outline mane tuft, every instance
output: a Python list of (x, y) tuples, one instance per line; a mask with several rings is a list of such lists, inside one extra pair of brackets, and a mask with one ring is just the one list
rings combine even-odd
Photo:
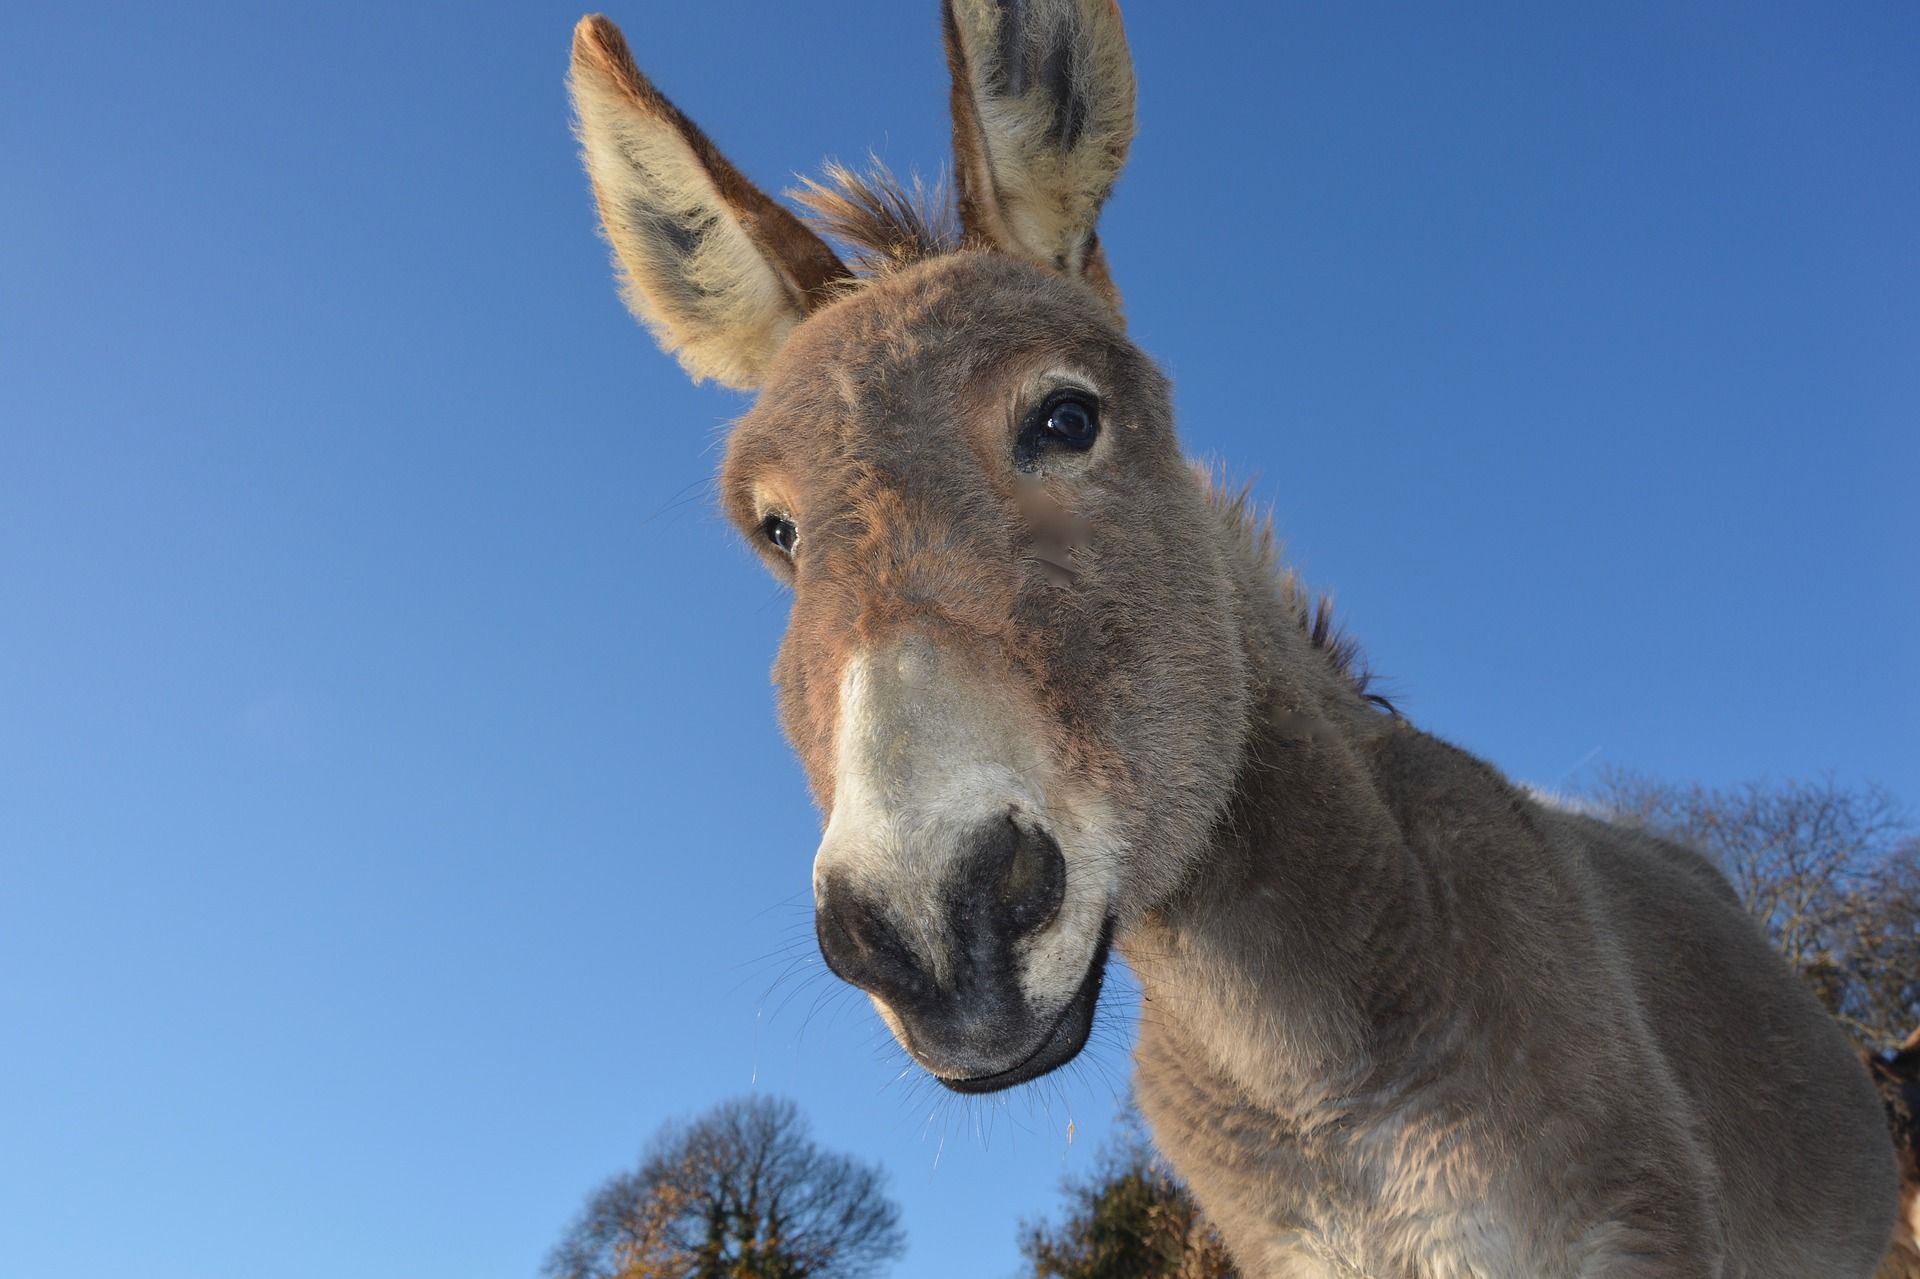
[(913, 264), (957, 251), (964, 240), (950, 193), (943, 183), (926, 184), (917, 174), (905, 184), (878, 158), (872, 158), (864, 174), (833, 161), (826, 164), (823, 181), (803, 176), (801, 186), (787, 192), (803, 209), (808, 223), (844, 250), (850, 265), (862, 279), (879, 278)]
[(1229, 490), (1210, 468), (1200, 468), (1208, 498), (1237, 532), (1245, 552), (1256, 569), (1272, 581), (1288, 614), (1295, 619), (1311, 648), (1320, 653), (1338, 676), (1343, 677), (1361, 699), (1398, 718), (1399, 712), (1388, 697), (1374, 688), (1378, 678), (1368, 667), (1358, 641), (1339, 624), (1330, 593), (1313, 594), (1293, 570), (1281, 564), (1270, 512), (1256, 510), (1249, 485)]

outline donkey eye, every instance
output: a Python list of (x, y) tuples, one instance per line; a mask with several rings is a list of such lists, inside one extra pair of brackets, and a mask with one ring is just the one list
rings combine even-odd
[(1098, 410), (1091, 402), (1077, 395), (1066, 395), (1055, 400), (1049, 405), (1044, 424), (1048, 435), (1070, 448), (1084, 450), (1092, 446), (1099, 432)]
[(1060, 452), (1084, 453), (1092, 449), (1099, 435), (1099, 401), (1092, 392), (1076, 388), (1061, 388), (1026, 412), (1016, 438), (1013, 459), (1017, 470), (1035, 474), (1046, 466), (1049, 455), (1058, 456)]
[(768, 515), (762, 523), (761, 532), (766, 539), (782, 552), (790, 556), (793, 552), (797, 537), (797, 529), (793, 522), (784, 516), (776, 515)]

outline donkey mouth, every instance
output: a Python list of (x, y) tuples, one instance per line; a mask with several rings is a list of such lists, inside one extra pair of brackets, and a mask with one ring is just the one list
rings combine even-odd
[(1005, 1070), (984, 1075), (952, 1077), (935, 1074), (935, 1078), (948, 1089), (963, 1094), (980, 1094), (1003, 1090), (1043, 1075), (1071, 1061), (1084, 1047), (1090, 1035), (1112, 942), (1113, 922), (1111, 916), (1104, 922), (1098, 943), (1083, 982), (1030, 1055)]

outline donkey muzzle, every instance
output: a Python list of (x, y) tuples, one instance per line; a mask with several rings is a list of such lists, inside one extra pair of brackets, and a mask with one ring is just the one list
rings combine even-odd
[(988, 1091), (1034, 1077), (1070, 1059), (1086, 1041), (1106, 955), (1103, 943), (1091, 974), (1065, 1007), (1034, 1007), (1022, 980), (1030, 956), (1057, 917), (1066, 895), (1068, 867), (1057, 841), (1045, 830), (1006, 815), (973, 829), (939, 889), (918, 912), (865, 886), (844, 870), (826, 870), (818, 881), (816, 929), (822, 956), (834, 974), (871, 994), (904, 1046), (945, 1084), (962, 1091)]

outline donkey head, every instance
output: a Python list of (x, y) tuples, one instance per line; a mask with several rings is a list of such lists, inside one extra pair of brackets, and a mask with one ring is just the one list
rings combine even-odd
[(616, 27), (590, 16), (576, 30), (571, 78), (587, 169), (633, 308), (692, 374), (760, 392), (732, 433), (721, 478), (726, 511), (794, 599), (776, 669), (782, 719), (827, 819), (813, 870), (819, 944), (832, 971), (867, 991), (904, 1048), (951, 1088), (982, 1092), (1027, 1080), (1070, 1060), (1087, 1039), (1113, 932), (1175, 892), (1232, 788), (1250, 696), (1232, 580), (1213, 509), (1175, 442), (1167, 381), (1126, 336), (1094, 225), (1133, 135), (1133, 80), (1119, 14), (1110, 0), (947, 0), (944, 31), (953, 81), (956, 231), (893, 184), (846, 175), (801, 195), (828, 231), (865, 254), (851, 271), (814, 231), (750, 184), (637, 70)]

